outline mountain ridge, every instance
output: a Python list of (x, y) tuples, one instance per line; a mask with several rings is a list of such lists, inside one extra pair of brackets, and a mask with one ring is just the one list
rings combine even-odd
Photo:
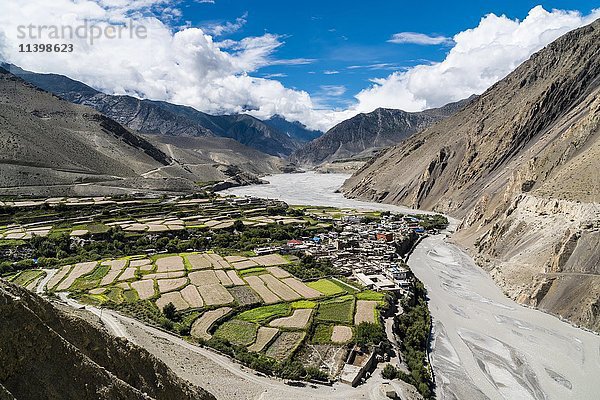
[(453, 114), (473, 100), (473, 96), (467, 99), (445, 105), (439, 108), (430, 109), (419, 112), (409, 112), (395, 109), (379, 108), (369, 113), (361, 113), (336, 125), (321, 136), (306, 144), (291, 155), (290, 160), (301, 165), (315, 165), (342, 159), (370, 157), (376, 152), (384, 148), (398, 143), (432, 124)]
[(600, 30), (600, 19), (587, 26), (570, 32), (544, 48), (458, 113), (428, 128), (386, 151), (360, 170), (344, 184), (343, 191), (349, 196), (444, 212), (464, 220), (454, 240), (471, 251), (476, 259), (512, 298), (555, 314), (592, 329), (600, 330), (600, 279), (594, 266), (599, 264), (598, 253), (591, 250), (600, 246), (597, 220), (600, 207), (600, 179), (597, 173), (597, 161), (600, 156)]
[[(44, 74), (27, 71), (13, 65), (5, 64), (5, 69), (29, 82), (70, 102), (89, 106), (128, 127), (141, 133), (159, 135), (205, 137), (218, 136), (232, 139), (270, 155), (285, 157), (300, 146), (304, 137), (311, 138), (314, 134), (303, 125), (273, 120), (262, 121), (247, 114), (221, 115), (211, 115), (197, 110), (192, 107), (154, 100), (140, 99), (126, 95), (108, 95), (83, 83), (60, 74)], [(293, 125), (296, 135), (290, 135), (280, 129), (290, 130)]]
[(31, 84), (1, 68), (0, 73), (0, 147), (3, 151), (0, 155), (0, 185), (6, 195), (46, 196), (51, 195), (98, 195), (143, 192), (192, 192), (199, 189), (195, 182), (229, 181), (231, 185), (257, 181), (256, 176), (279, 171), (283, 161), (226, 138), (216, 137), (197, 137), (195, 142), (186, 143), (185, 149), (178, 149), (178, 142), (185, 138), (174, 137), (170, 143), (162, 143), (159, 136), (138, 134), (91, 108), (69, 102)]

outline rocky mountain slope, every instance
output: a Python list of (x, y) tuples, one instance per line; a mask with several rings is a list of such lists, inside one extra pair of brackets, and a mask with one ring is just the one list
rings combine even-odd
[(383, 148), (396, 144), (438, 121), (451, 116), (470, 102), (472, 98), (449, 104), (440, 108), (426, 110), (421, 112), (407, 112), (400, 110), (379, 108), (370, 113), (363, 113), (342, 122), (332, 128), (320, 137), (306, 144), (291, 155), (290, 160), (301, 165), (315, 165), (341, 159), (369, 157)]
[(600, 150), (600, 20), (590, 25), (568, 33), (537, 53), (457, 114), (428, 128), (397, 146), (388, 149), (349, 179), (343, 189), (348, 196), (442, 211), (464, 220), (455, 240), (472, 250), (479, 263), (488, 270), (508, 295), (522, 302), (565, 317), (578, 324), (600, 331), (600, 175), (598, 171)]
[(313, 138), (315, 133), (298, 124), (294, 124), (278, 118), (264, 122), (249, 115), (211, 115), (198, 111), (191, 107), (178, 105), (160, 101), (144, 100), (129, 96), (107, 95), (82, 83), (62, 75), (33, 73), (11, 65), (5, 65), (6, 69), (25, 80), (70, 102), (89, 106), (122, 124), (141, 133), (174, 136), (210, 137), (215, 136), (230, 138), (264, 153), (277, 156), (287, 156), (305, 142)]
[(63, 312), (35, 294), (0, 279), (0, 381), (0, 398), (33, 399), (99, 399), (214, 400), (214, 396), (202, 389), (194, 386), (178, 377), (162, 362), (143, 349), (125, 340), (112, 337), (102, 328), (83, 319), (72, 313)]
[[(282, 161), (278, 158), (266, 155), (227, 138), (213, 137), (200, 138), (196, 143), (185, 143), (185, 149), (178, 149), (175, 137), (173, 143), (165, 144), (156, 136), (143, 137), (108, 117), (90, 108), (65, 101), (26, 82), (5, 70), (0, 69), (0, 175), (0, 185), (6, 194), (49, 195), (85, 195), (129, 192), (136, 189), (186, 191), (195, 190), (197, 181), (218, 181), (230, 179), (251, 180), (257, 175), (278, 171)], [(245, 173), (239, 176), (231, 175), (232, 167)]]
[(288, 121), (280, 115), (275, 115), (270, 118), (262, 121), (266, 124), (284, 133), (290, 137), (304, 143), (315, 139), (321, 136), (323, 132), (316, 130), (312, 130), (308, 128), (303, 124), (297, 121), (292, 123)]

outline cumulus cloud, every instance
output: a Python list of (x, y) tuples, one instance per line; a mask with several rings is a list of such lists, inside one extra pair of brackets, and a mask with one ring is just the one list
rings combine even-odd
[[(279, 81), (251, 76), (260, 68), (271, 65), (306, 64), (315, 61), (308, 59), (277, 60), (273, 54), (283, 43), (280, 36), (271, 34), (244, 38), (238, 41), (229, 40), (218, 42), (201, 28), (185, 27), (175, 31), (157, 16), (173, 3), (167, 0), (142, 0), (134, 2), (122, 0), (82, 0), (75, 2), (68, 0), (29, 0), (6, 4), (0, 17), (0, 47), (4, 60), (33, 71), (64, 74), (111, 94), (124, 94), (188, 105), (208, 113), (230, 113), (249, 112), (259, 117), (268, 117), (274, 114), (284, 115), (291, 120), (299, 120), (314, 128), (325, 129), (324, 120), (314, 106), (307, 92), (285, 88)], [(124, 37), (117, 39), (98, 38), (92, 45), (87, 39), (75, 37), (67, 40), (44, 38), (40, 41), (53, 43), (66, 42), (74, 43), (74, 52), (70, 54), (31, 54), (18, 52), (18, 45), (28, 41), (17, 37), (17, 26), (22, 25), (56, 25), (77, 27), (91, 21), (102, 29), (131, 21), (137, 26), (145, 26), (147, 33), (146, 39)], [(236, 27), (213, 28), (213, 33), (223, 33)]]
[(388, 41), (389, 43), (403, 44), (407, 43), (411, 44), (426, 45), (435, 45), (452, 43), (452, 39), (444, 36), (434, 36), (421, 33), (411, 32), (402, 32), (394, 34)]
[(539, 5), (530, 11), (525, 19), (521, 21), (491, 14), (484, 16), (477, 27), (460, 32), (453, 37), (454, 45), (442, 62), (428, 65), (419, 65), (406, 71), (395, 72), (383, 79), (374, 79), (371, 87), (362, 91), (355, 96), (359, 103), (354, 107), (357, 111), (368, 112), (378, 107), (398, 108), (410, 111), (419, 111), (427, 108), (436, 107), (465, 98), (473, 94), (480, 94), (493, 84), (507, 75), (535, 52), (539, 50), (568, 31), (592, 22), (600, 16), (600, 10), (594, 11), (591, 15), (583, 16), (579, 12), (557, 10), (547, 11)]
[[(372, 80), (372, 85), (356, 95), (355, 103), (340, 110), (328, 109), (323, 99), (333, 98), (338, 105), (346, 87), (321, 87), (313, 100), (306, 91), (287, 88), (271, 76), (257, 77), (261, 68), (274, 65), (297, 65), (314, 63), (314, 59), (300, 58), (280, 60), (274, 54), (284, 43), (282, 36), (271, 34), (234, 40), (214, 40), (215, 36), (242, 26), (246, 16), (220, 28), (213, 27), (212, 35), (206, 30), (189, 26), (174, 29), (167, 15), (176, 19), (181, 14), (173, 0), (52, 0), (28, 0), (4, 4), (0, 19), (0, 55), (4, 60), (33, 71), (64, 74), (108, 93), (130, 95), (188, 105), (209, 113), (232, 113), (247, 112), (260, 118), (279, 114), (291, 121), (299, 121), (314, 129), (327, 129), (346, 118), (381, 107), (398, 108), (414, 111), (441, 105), (483, 91), (507, 74), (534, 52), (566, 32), (590, 22), (600, 15), (599, 11), (585, 17), (575, 12), (556, 11), (548, 12), (540, 7), (535, 7), (523, 21), (512, 20), (504, 16), (487, 15), (478, 26), (455, 35), (453, 45), (444, 61), (436, 64), (426, 64), (393, 73), (385, 78)], [(17, 25), (62, 25), (77, 26), (88, 20), (104, 28), (125, 23), (131, 20), (147, 29), (147, 38), (98, 39), (92, 46), (87, 39), (77, 38), (66, 40), (74, 44), (74, 52), (70, 54), (31, 54), (18, 52), (18, 45), (28, 41), (17, 38)], [(358, 67), (368, 70), (391, 68), (387, 63)], [(42, 42), (59, 43), (64, 40), (46, 39)]]

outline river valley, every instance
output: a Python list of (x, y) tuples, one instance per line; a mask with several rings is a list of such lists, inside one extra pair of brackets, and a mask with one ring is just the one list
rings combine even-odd
[[(416, 248), (408, 262), (416, 277), (423, 281), (429, 292), (429, 305), (434, 322), (431, 358), (436, 378), (438, 399), (597, 399), (600, 386), (600, 336), (574, 327), (548, 314), (519, 305), (505, 296), (486, 272), (479, 268), (465, 252), (446, 241), (443, 234), (424, 239)], [(374, 209), (407, 212), (406, 208), (347, 199), (336, 191), (348, 175), (304, 173), (270, 176), (266, 178), (271, 184), (230, 189), (226, 193), (279, 199), (294, 204)]]

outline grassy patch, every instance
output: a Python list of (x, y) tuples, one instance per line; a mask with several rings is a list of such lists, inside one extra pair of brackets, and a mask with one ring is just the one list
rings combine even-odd
[(356, 294), (356, 298), (359, 300), (363, 300), (380, 301), (380, 302), (384, 300), (385, 294), (380, 292), (370, 291), (372, 290), (367, 290)]
[(134, 290), (124, 290), (122, 294), (125, 301), (128, 302), (135, 302), (139, 300), (139, 298), (137, 292)]
[(340, 294), (345, 292), (345, 290), (341, 288), (338, 284), (328, 279), (319, 279), (321, 280), (305, 283), (310, 287), (328, 296)]
[(93, 224), (76, 225), (71, 228), (74, 230), (88, 230), (90, 234), (98, 234), (107, 232), (110, 228), (108, 226), (101, 223), (95, 223)]
[(17, 275), (12, 278), (11, 282), (21, 286), (25, 287), (33, 281), (42, 275), (44, 272), (40, 270), (26, 270), (21, 272)]
[(318, 311), (316, 317), (317, 320), (345, 324), (350, 324), (353, 322), (354, 308), (354, 296), (343, 296), (341, 298), (324, 302), (319, 305)]
[(333, 331), (333, 325), (327, 324), (320, 324), (316, 326), (313, 336), (312, 335), (311, 342), (315, 344), (327, 344), (331, 343), (331, 338)]
[(307, 300), (299, 300), (292, 303), (291, 302), (291, 307), (294, 309), (314, 309), (317, 305), (317, 303), (313, 301)]
[(84, 276), (77, 279), (71, 287), (71, 290), (75, 291), (92, 289), (98, 287), (101, 279), (107, 274), (111, 267), (107, 266), (100, 265), (93, 270), (90, 274)]
[(108, 299), (114, 303), (118, 304), (122, 303), (124, 299), (123, 294), (123, 288), (113, 287), (109, 289), (109, 291), (104, 294)]
[(237, 318), (244, 321), (257, 323), (262, 324), (266, 323), (274, 318), (283, 317), (287, 316), (291, 314), (291, 308), (289, 304), (285, 303), (278, 304), (260, 307), (256, 308), (243, 312), (237, 316)]
[(97, 306), (103, 305), (105, 303), (109, 300), (108, 297), (103, 294), (85, 294), (78, 298), (78, 299), (81, 303), (86, 304)]
[(344, 282), (339, 280), (335, 280), (334, 283), (339, 286), (347, 292), (351, 294), (353, 294), (359, 292), (359, 289)]
[(0, 247), (13, 247), (20, 246), (26, 244), (26, 241), (18, 239), (0, 239)]
[(240, 320), (229, 320), (222, 324), (216, 331), (214, 336), (220, 339), (226, 340), (234, 344), (247, 346), (253, 343), (257, 335), (258, 325), (254, 323)]

